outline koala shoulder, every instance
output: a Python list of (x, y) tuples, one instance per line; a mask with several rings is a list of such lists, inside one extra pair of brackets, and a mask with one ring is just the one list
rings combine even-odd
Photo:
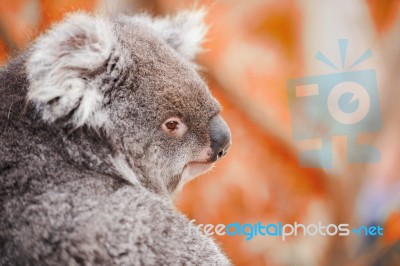
[[(230, 265), (229, 261), (212, 239), (201, 234), (193, 224), (189, 223), (188, 219), (177, 211), (172, 204), (159, 196), (145, 191), (133, 193), (132, 188), (123, 188), (109, 198), (102, 208), (96, 219), (87, 223), (87, 228), (82, 228), (84, 239), (91, 239), (96, 243), (91, 243), (87, 246), (99, 247), (98, 236), (100, 235), (105, 244), (107, 254), (111, 254), (114, 263), (126, 265), (182, 265), (186, 264), (201, 265)], [(84, 232), (91, 232), (89, 236)]]
[[(223, 254), (214, 241), (198, 232), (196, 227), (190, 223), (187, 218), (175, 210), (171, 203), (155, 194), (126, 185), (108, 197), (96, 200), (79, 196), (82, 191), (78, 192), (79, 207), (84, 211), (75, 213), (71, 218), (70, 209), (61, 203), (63, 197), (57, 194), (57, 199), (50, 191), (46, 197), (60, 202), (59, 206), (50, 206), (47, 202), (30, 207), (30, 214), (19, 219), (18, 223), (35, 223), (37, 227), (43, 227), (45, 234), (41, 231), (15, 232), (12, 248), (8, 242), (1, 254), (0, 264), (29, 264), (55, 265), (61, 262), (68, 264), (103, 265), (230, 265), (229, 261)], [(61, 223), (57, 217), (61, 215), (72, 220), (68, 223)], [(57, 222), (48, 229), (47, 218)], [(42, 224), (37, 222), (41, 220)]]

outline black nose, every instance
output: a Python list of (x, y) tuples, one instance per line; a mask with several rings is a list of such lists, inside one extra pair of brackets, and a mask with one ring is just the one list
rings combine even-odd
[(227, 152), (227, 151), (231, 144), (231, 134), (229, 129), (227, 125), (220, 115), (218, 115), (211, 120), (209, 125), (211, 142), (211, 148), (213, 153), (211, 159), (212, 161), (216, 161), (223, 157)]

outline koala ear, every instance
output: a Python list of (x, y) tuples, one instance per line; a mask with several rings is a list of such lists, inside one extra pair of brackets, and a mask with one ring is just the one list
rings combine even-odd
[(193, 60), (198, 53), (202, 51), (201, 45), (208, 30), (208, 26), (204, 22), (204, 18), (206, 14), (204, 8), (199, 10), (183, 11), (172, 17), (168, 17), (154, 20), (152, 26), (161, 37), (182, 56), (189, 60)]
[(35, 105), (41, 113), (44, 120), (51, 123), (59, 119), (68, 118), (67, 122), (75, 127), (79, 127), (85, 124), (95, 127), (103, 125), (106, 119), (105, 115), (101, 110), (103, 95), (94, 82), (94, 77), (106, 69), (106, 64), (112, 52), (115, 43), (111, 29), (105, 20), (80, 13), (76, 13), (69, 16), (62, 22), (51, 29), (33, 45), (30, 56), (26, 63), (29, 82), (27, 100)]

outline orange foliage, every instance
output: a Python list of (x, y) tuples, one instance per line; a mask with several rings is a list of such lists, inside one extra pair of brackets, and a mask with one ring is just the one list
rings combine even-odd
[(54, 21), (58, 21), (62, 18), (64, 14), (69, 12), (81, 10), (91, 11), (95, 8), (96, 0), (84, 0), (86, 1), (79, 0), (60, 0), (56, 1), (50, 0), (41, 0), (41, 5), (43, 12), (43, 16), (42, 21), (40, 27), (41, 30), (48, 28)]
[(384, 238), (385, 244), (390, 245), (394, 243), (399, 241), (400, 243), (400, 211), (398, 211), (391, 213), (391, 214), (386, 222), (384, 232)]
[(4, 44), (0, 42), (0, 63), (5, 61), (7, 58), (8, 52)]
[[(7, 45), (4, 41), (4, 36), (0, 40), (0, 62), (4, 62), (7, 57), (6, 53), (13, 52), (9, 49), (24, 49), (28, 43), (34, 39), (39, 33), (46, 29), (55, 22), (60, 20), (65, 13), (78, 10), (85, 10), (89, 11), (95, 9), (96, 0), (65, 0), (61, 1), (43, 0), (36, 2), (37, 1), (19, 0), (2, 0), (0, 3), (0, 26), (2, 26), (3, 33), (8, 41)], [(14, 47), (6, 47), (11, 45)]]
[(376, 28), (379, 33), (382, 33), (390, 29), (390, 28), (394, 23), (398, 15), (399, 10), (400, 6), (400, 1), (396, 0), (367, 0), (370, 10), (372, 19)]
[[(3, 30), (10, 40), (9, 41), (13, 42), (17, 48), (22, 48), (31, 39), (31, 35), (32, 31), (35, 27), (24, 15), (24, 10), (27, 6), (28, 0), (17, 0), (13, 1), (11, 0), (6, 1), (0, 1), (0, 22), (3, 26)], [(0, 40), (0, 42), (3, 41), (5, 40)], [(1, 45), (4, 46), (4, 44)]]

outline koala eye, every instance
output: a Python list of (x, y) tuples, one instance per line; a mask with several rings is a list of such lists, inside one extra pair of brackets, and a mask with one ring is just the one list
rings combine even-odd
[(178, 129), (178, 122), (176, 121), (170, 121), (166, 123), (166, 127), (170, 130), (174, 130)]
[(162, 126), (162, 130), (166, 133), (171, 136), (178, 137), (182, 136), (185, 132), (186, 134), (187, 129), (186, 125), (177, 117), (171, 117), (164, 122)]

